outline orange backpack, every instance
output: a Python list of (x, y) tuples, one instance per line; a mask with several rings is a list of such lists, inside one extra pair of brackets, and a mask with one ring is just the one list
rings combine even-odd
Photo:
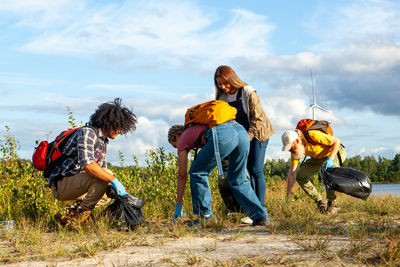
[(312, 140), (308, 132), (310, 130), (318, 130), (332, 136), (333, 135), (333, 131), (328, 121), (324, 120), (303, 119), (298, 122), (296, 129), (299, 129), (303, 134), (307, 141), (308, 142), (314, 145), (319, 145), (319, 144)]
[(226, 102), (221, 100), (215, 100), (199, 104), (188, 109), (185, 115), (185, 128), (193, 124), (204, 124), (211, 128), (215, 126), (231, 120), (234, 120), (236, 117), (237, 110)]

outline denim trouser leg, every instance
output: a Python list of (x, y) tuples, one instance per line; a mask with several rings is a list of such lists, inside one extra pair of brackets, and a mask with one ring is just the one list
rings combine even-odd
[[(192, 198), (193, 213), (199, 215), (211, 214), (211, 195), (208, 178), (217, 165), (215, 155), (212, 132), (210, 128), (205, 134), (207, 141), (206, 145), (200, 150), (192, 164), (189, 171), (190, 175), (190, 182)], [(237, 146), (238, 140), (235, 136), (235, 133), (229, 123), (219, 125), (215, 126), (217, 133), (221, 159), (225, 157)]]
[(265, 208), (261, 204), (254, 191), (251, 186), (250, 182), (246, 176), (246, 170), (249, 147), (248, 135), (246, 131), (240, 125), (235, 125), (237, 132), (239, 140), (239, 144), (232, 152), (229, 156), (228, 176), (228, 181), (231, 187), (233, 195), (243, 210), (253, 221), (262, 218), (264, 218), (268, 215)]
[(199, 215), (209, 214), (212, 212), (211, 207), (211, 193), (208, 180), (209, 176), (216, 167), (216, 163), (213, 145), (212, 140), (210, 141), (201, 149), (197, 155), (196, 159), (193, 161), (189, 171), (190, 175), (190, 181), (193, 211), (194, 214)]
[(263, 170), (266, 150), (269, 140), (269, 139), (261, 143), (258, 139), (254, 138), (250, 143), (250, 150), (248, 158), (247, 168), (249, 172), (250, 176), (252, 180), (252, 185), (255, 192), (261, 204), (264, 206), (265, 202), (266, 184), (265, 178)]
[[(244, 211), (254, 220), (266, 217), (267, 214), (265, 208), (261, 205), (250, 184), (246, 177), (246, 169), (249, 147), (248, 136), (244, 128), (234, 121), (230, 121), (220, 125), (216, 126), (219, 149), (221, 158), (229, 157), (228, 176), (228, 180), (235, 198)], [(211, 129), (206, 132), (207, 143), (198, 154), (190, 169), (190, 181), (192, 193), (193, 213), (202, 215), (211, 213), (211, 195), (208, 182), (208, 176), (216, 166), (216, 161), (215, 157)]]

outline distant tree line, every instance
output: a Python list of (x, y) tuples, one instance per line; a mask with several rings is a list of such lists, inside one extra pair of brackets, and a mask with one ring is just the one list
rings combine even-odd
[[(359, 170), (363, 172), (370, 178), (371, 182), (382, 183), (400, 183), (400, 154), (396, 154), (393, 160), (382, 157), (376, 158), (372, 156), (367, 156), (362, 159), (360, 155), (350, 158), (346, 159), (344, 163), (344, 167), (348, 167), (353, 168)], [(267, 160), (264, 165), (264, 171), (265, 175), (271, 179), (286, 179), (287, 173), (290, 167), (290, 162), (282, 159), (277, 160), (273, 159), (271, 160)]]

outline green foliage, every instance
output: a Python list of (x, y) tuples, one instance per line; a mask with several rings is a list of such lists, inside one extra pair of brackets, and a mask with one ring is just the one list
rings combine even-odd
[(116, 177), (124, 184), (130, 193), (144, 200), (147, 204), (145, 207), (148, 214), (159, 214), (164, 217), (168, 217), (173, 209), (175, 204), (176, 191), (177, 163), (177, 157), (175, 153), (166, 153), (163, 148), (158, 148), (147, 152), (146, 157), (146, 167), (139, 167), (137, 158), (134, 157), (135, 164), (131, 166), (124, 166), (124, 156), (120, 151), (120, 158), (122, 166), (118, 167), (112, 165), (111, 169)]
[(393, 160), (387, 159), (388, 158), (379, 157), (378, 160), (371, 156), (367, 156), (363, 159), (359, 156), (348, 159), (344, 162), (344, 166), (356, 169), (362, 171), (370, 178), (371, 182), (382, 183), (400, 183), (400, 154), (396, 154)]
[(74, 115), (71, 109), (71, 107), (67, 106), (66, 106), (68, 117), (68, 122), (71, 127), (71, 129), (74, 128), (84, 125), (83, 124), (82, 120), (79, 125), (77, 125), (75, 116)]
[[(400, 183), (400, 154), (396, 154), (393, 160), (381, 157), (377, 159), (371, 156), (367, 156), (362, 159), (359, 155), (348, 159), (344, 162), (344, 166), (352, 168), (359, 170), (363, 172), (370, 178), (371, 182), (380, 183)], [(286, 179), (286, 177), (290, 167), (290, 162), (282, 159), (277, 160), (273, 159), (271, 160), (267, 160), (264, 165), (264, 172), (266, 176), (275, 180)]]
[(6, 134), (0, 141), (0, 150), (2, 153), (2, 158), (0, 161), (0, 220), (11, 219), (9, 218), (17, 219), (21, 217), (35, 218), (44, 216), (47, 217), (49, 213), (49, 210), (57, 206), (57, 202), (51, 199), (51, 194), (47, 188), (46, 182), (41, 173), (37, 172), (30, 161), (19, 159), (17, 153), (18, 143), (13, 135), (10, 134), (8, 126), (6, 128)]
[[(10, 128), (6, 126), (6, 133), (0, 140), (0, 151), (1, 155), (0, 166), (0, 220), (26, 218), (36, 219), (40, 218), (49, 223), (53, 221), (52, 216), (61, 209), (64, 204), (54, 199), (47, 185), (47, 180), (43, 177), (41, 172), (37, 172), (29, 160), (20, 159), (17, 154), (19, 143), (10, 132)], [(177, 157), (176, 153), (167, 153), (164, 148), (150, 150), (146, 153), (145, 166), (139, 166), (138, 159), (133, 157), (134, 164), (127, 166), (126, 157), (123, 153), (119, 152), (120, 166), (107, 165), (125, 186), (130, 193), (146, 201), (144, 212), (147, 218), (169, 219), (175, 207), (177, 175), (178, 175)], [(346, 166), (355, 168), (365, 172), (373, 182), (400, 182), (400, 154), (396, 154), (393, 160), (382, 158), (376, 159), (368, 156), (363, 159), (359, 156), (351, 158), (346, 161)], [(289, 167), (289, 162), (282, 159), (276, 160), (266, 160), (264, 167), (268, 191), (283, 195), (281, 180), (285, 180)], [(212, 208), (217, 213), (226, 213), (226, 209), (218, 192), (217, 174), (215, 170), (210, 177), (209, 182), (212, 193)], [(393, 212), (389, 205), (385, 208), (376, 206), (373, 201), (364, 207), (369, 214), (385, 214)], [(184, 211), (191, 215), (192, 207), (189, 180), (188, 180), (184, 197)], [(307, 199), (302, 190), (294, 191), (295, 200)], [(267, 206), (274, 214), (274, 209), (267, 198)], [(315, 179), (316, 186), (322, 190), (321, 184)], [(189, 167), (193, 159), (193, 154), (190, 154)], [(74, 120), (70, 118), (72, 128)]]
[(264, 165), (264, 173), (269, 177), (276, 180), (277, 179), (286, 179), (287, 174), (290, 168), (290, 164), (289, 162), (284, 160), (285, 159), (279, 159), (277, 160), (273, 159), (271, 160), (267, 160)]
[[(2, 159), (0, 163), (0, 220), (10, 219), (27, 218), (35, 219), (40, 218), (48, 222), (53, 222), (52, 216), (61, 209), (64, 204), (54, 199), (49, 188), (47, 186), (47, 180), (43, 177), (42, 173), (35, 170), (31, 161), (19, 159), (17, 154), (18, 144), (14, 136), (9, 133), (9, 128), (6, 126), (7, 134), (0, 141), (0, 150), (2, 153)], [(178, 170), (176, 153), (166, 153), (164, 148), (149, 150), (146, 154), (146, 167), (139, 166), (138, 159), (133, 157), (134, 164), (126, 167), (125, 155), (119, 151), (120, 166), (107, 165), (118, 179), (125, 185), (128, 192), (142, 199), (147, 203), (144, 208), (144, 212), (146, 216), (151, 218), (155, 216), (159, 218), (169, 219), (175, 207), (176, 195), (176, 187)], [(191, 201), (189, 179), (188, 181), (184, 197), (184, 210), (189, 212), (192, 208)], [(215, 171), (210, 177), (210, 187), (213, 192), (217, 192), (218, 188), (216, 173)], [(214, 208), (221, 209), (222, 201), (218, 194), (213, 194), (213, 204)], [(189, 167), (192, 160), (192, 154), (189, 163)]]

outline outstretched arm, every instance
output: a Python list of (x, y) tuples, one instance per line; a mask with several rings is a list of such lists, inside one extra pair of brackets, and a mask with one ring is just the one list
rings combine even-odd
[(325, 163), (325, 169), (332, 168), (334, 167), (334, 159), (338, 152), (340, 147), (340, 141), (338, 138), (332, 137), (331, 148), (331, 152), (327, 159)]
[(329, 158), (334, 159), (338, 152), (340, 147), (340, 140), (338, 138), (334, 137), (332, 137), (332, 141), (331, 145), (332, 149), (331, 150), (331, 155), (330, 153)]
[(178, 172), (177, 191), (177, 197), (176, 204), (182, 204), (183, 200), (183, 196), (187, 180), (187, 165), (188, 151), (186, 150), (182, 150), (178, 155)]
[(291, 195), (293, 186), (294, 186), (296, 180), (297, 172), (297, 164), (295, 165), (291, 164), (290, 169), (287, 176), (287, 187), (286, 198), (287, 198)]

